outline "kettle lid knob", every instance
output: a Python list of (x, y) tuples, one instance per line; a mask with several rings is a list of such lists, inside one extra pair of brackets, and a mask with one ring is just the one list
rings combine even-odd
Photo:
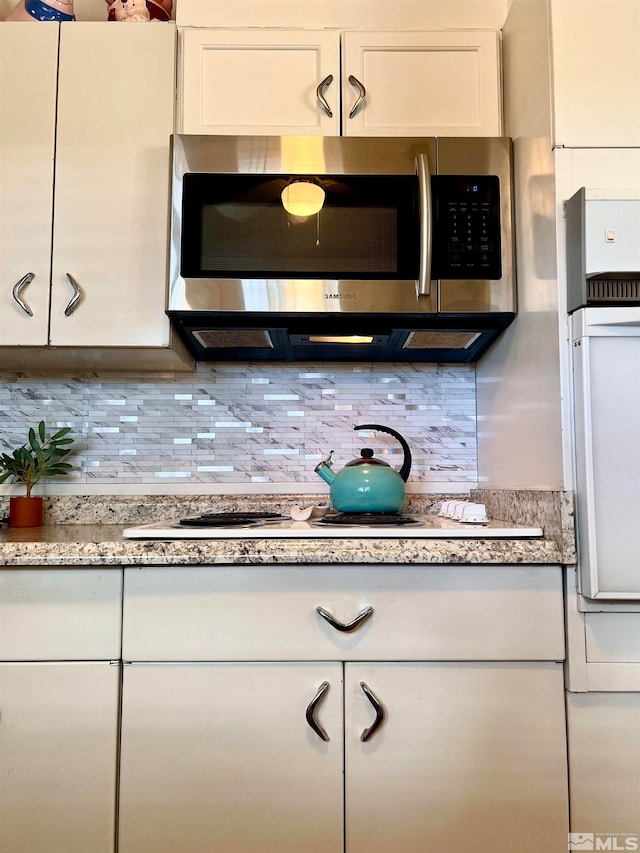
[(374, 451), (370, 448), (363, 448), (361, 451), (361, 457), (362, 457), (366, 459), (370, 459), (374, 456)]

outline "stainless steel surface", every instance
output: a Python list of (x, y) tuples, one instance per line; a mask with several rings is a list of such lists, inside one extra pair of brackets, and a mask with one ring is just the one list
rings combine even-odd
[(306, 709), (306, 719), (309, 725), (313, 730), (323, 741), (327, 742), (331, 739), (324, 728), (317, 719), (316, 713), (320, 704), (321, 704), (329, 690), (330, 685), (328, 681), (324, 681), (320, 686), (318, 690)]
[[(169, 292), (168, 309), (174, 311), (259, 313), (264, 315), (293, 314), (367, 314), (372, 316), (388, 314), (433, 314), (437, 311), (462, 313), (493, 312), (514, 312), (516, 307), (513, 254), (511, 172), (511, 141), (505, 138), (442, 139), (411, 137), (394, 138), (191, 136), (174, 135), (173, 139), (172, 212)], [(376, 175), (415, 174), (419, 156), (428, 174), (494, 174), (500, 177), (501, 213), (502, 276), (499, 280), (448, 280), (430, 288), (430, 296), (418, 296), (416, 280), (282, 279), (182, 278), (179, 266), (181, 241), (180, 224), (184, 175), (190, 172), (233, 174), (312, 174)]]
[(316, 96), (321, 108), (329, 118), (333, 118), (333, 113), (329, 105), (324, 96), (324, 93), (329, 86), (333, 81), (333, 75), (329, 74), (321, 81), (316, 90)]
[(71, 316), (77, 308), (82, 295), (82, 291), (78, 283), (70, 273), (66, 273), (66, 277), (74, 292), (72, 297), (66, 307), (64, 313), (67, 317)]
[(515, 311), (517, 303), (515, 281), (515, 237), (512, 226), (513, 218), (513, 202), (511, 172), (511, 144), (509, 139), (478, 139), (476, 144), (470, 139), (449, 137), (438, 139), (437, 175), (498, 175), (500, 179), (502, 277), (498, 280), (443, 280), (439, 281), (438, 310), (442, 312)]
[(431, 180), (427, 158), (423, 154), (419, 154), (416, 159), (416, 170), (418, 178), (421, 244), (420, 242), (420, 263), (417, 296), (430, 296), (431, 286), (432, 229), (431, 222), (431, 207), (432, 203), (431, 192)]
[(14, 299), (22, 310), (30, 317), (33, 317), (33, 312), (29, 306), (25, 303), (21, 297), (21, 291), (35, 278), (35, 274), (30, 272), (23, 276), (14, 286), (12, 290), (12, 294)]
[(386, 715), (384, 707), (378, 698), (363, 680), (359, 683), (363, 691), (373, 706), (376, 714), (374, 722), (361, 733), (360, 741), (367, 742), (375, 733), (384, 721)]
[(348, 80), (351, 85), (355, 88), (358, 93), (357, 98), (352, 107), (349, 113), (349, 119), (353, 119), (364, 102), (367, 93), (363, 84), (353, 75), (349, 75)]
[(336, 619), (331, 613), (319, 605), (316, 610), (319, 615), (329, 623), (332, 627), (341, 632), (351, 633), (358, 629), (374, 612), (373, 607), (369, 606), (364, 609), (354, 617), (354, 619), (347, 623), (343, 623)]

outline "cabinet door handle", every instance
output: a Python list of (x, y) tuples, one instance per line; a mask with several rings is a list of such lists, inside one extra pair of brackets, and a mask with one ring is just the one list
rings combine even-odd
[(325, 91), (333, 81), (333, 75), (331, 73), (321, 81), (316, 90), (316, 94), (318, 102), (321, 108), (329, 118), (333, 118), (333, 113), (329, 105), (324, 96)]
[(316, 609), (317, 613), (324, 619), (334, 628), (339, 631), (348, 633), (357, 630), (374, 612), (373, 607), (368, 606), (363, 610), (349, 623), (343, 623), (339, 621), (328, 611), (319, 605)]
[(330, 739), (326, 731), (316, 718), (316, 712), (328, 692), (330, 686), (328, 681), (324, 681), (318, 689), (315, 695), (309, 704), (306, 709), (306, 721), (313, 730), (323, 741), (328, 742)]
[(74, 292), (72, 297), (65, 309), (64, 313), (68, 318), (74, 312), (82, 296), (82, 291), (78, 283), (70, 273), (66, 273), (66, 277)]
[(431, 265), (432, 243), (431, 212), (432, 205), (431, 196), (431, 178), (426, 154), (420, 153), (416, 159), (416, 172), (418, 177), (420, 234), (420, 254), (419, 277), (417, 284), (417, 296), (430, 296), (431, 284)]
[(367, 728), (363, 730), (360, 739), (364, 742), (368, 741), (382, 724), (386, 716), (384, 707), (377, 697), (364, 681), (360, 681), (360, 686), (374, 708), (376, 715), (374, 722)]
[(358, 96), (350, 111), (349, 116), (350, 120), (354, 117), (366, 98), (366, 90), (363, 84), (353, 75), (349, 75), (348, 80), (351, 85), (358, 91)]
[(12, 290), (12, 294), (14, 299), (22, 310), (30, 317), (33, 317), (33, 312), (27, 303), (24, 302), (20, 295), (22, 290), (35, 278), (35, 274), (30, 272), (23, 276), (14, 286)]

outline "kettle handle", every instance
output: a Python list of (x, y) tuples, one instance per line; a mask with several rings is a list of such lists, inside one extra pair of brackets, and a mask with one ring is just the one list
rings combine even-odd
[(398, 472), (402, 479), (406, 482), (410, 473), (412, 460), (410, 449), (405, 439), (396, 431), (391, 428), (385, 426), (373, 424), (354, 426), (354, 431), (369, 429), (384, 432), (391, 435), (399, 441), (403, 449), (404, 455), (402, 466)]

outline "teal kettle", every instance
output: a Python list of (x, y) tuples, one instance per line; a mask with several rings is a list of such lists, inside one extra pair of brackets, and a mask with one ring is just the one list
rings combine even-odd
[(354, 426), (354, 431), (365, 430), (374, 430), (388, 433), (398, 440), (403, 449), (404, 457), (401, 467), (398, 472), (385, 462), (373, 456), (373, 450), (366, 448), (362, 449), (360, 457), (348, 462), (342, 470), (335, 472), (332, 466), (333, 450), (328, 457), (316, 466), (315, 471), (330, 487), (330, 497), (333, 508), (339, 512), (352, 513), (364, 513), (369, 512), (388, 513), (399, 512), (403, 507), (406, 497), (405, 485), (411, 469), (411, 453), (406, 440), (396, 431), (388, 427), (372, 424)]

